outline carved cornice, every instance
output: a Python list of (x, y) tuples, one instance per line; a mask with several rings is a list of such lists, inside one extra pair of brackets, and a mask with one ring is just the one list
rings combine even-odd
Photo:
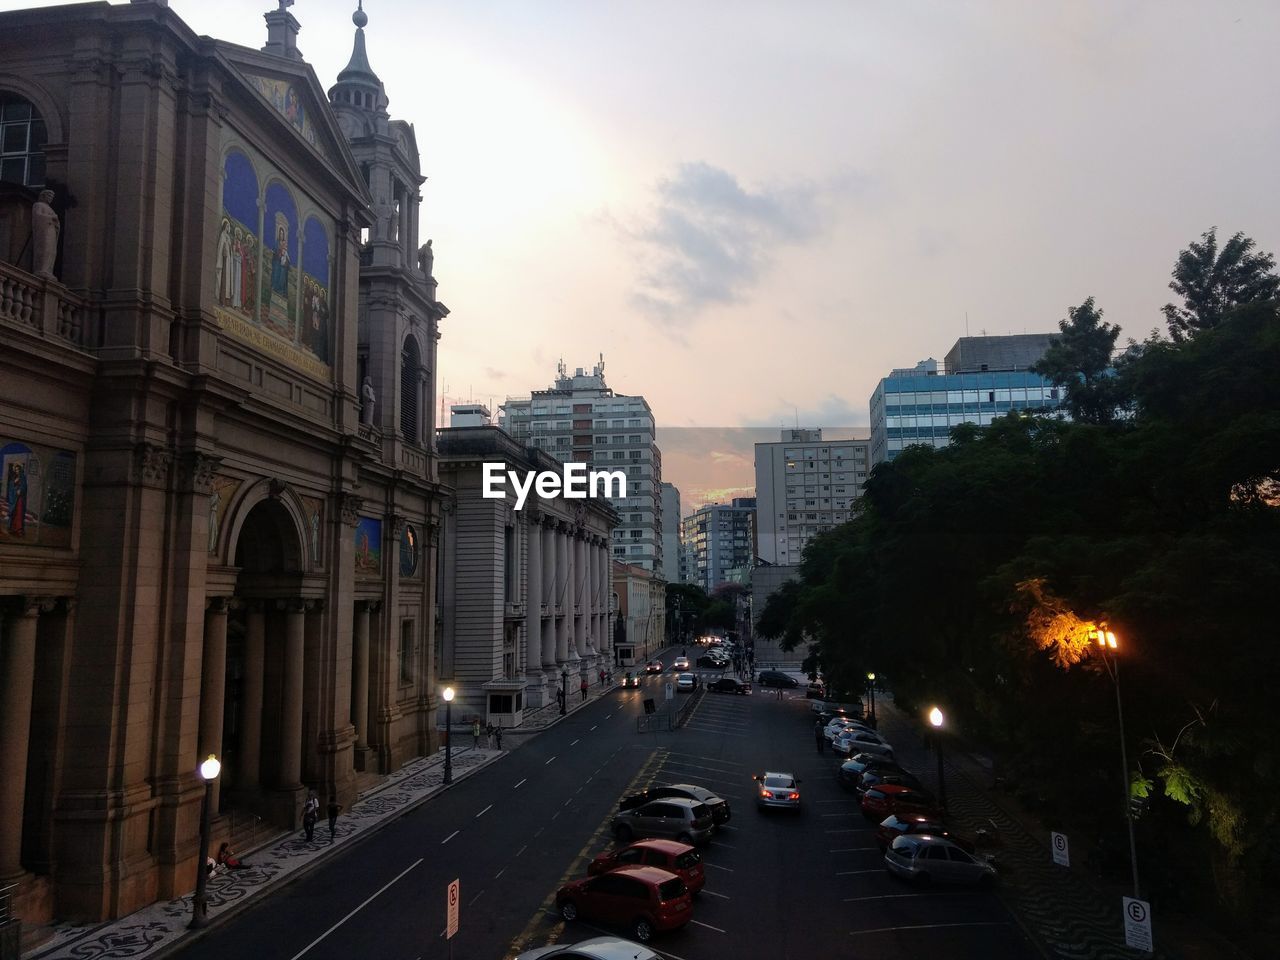
[(226, 613), (230, 607), (230, 598), (218, 596), (220, 597), (211, 597), (207, 599), (206, 606), (207, 611), (215, 613)]
[(172, 451), (158, 445), (149, 443), (140, 443), (135, 450), (135, 482), (143, 485), (162, 489), (167, 486), (172, 460)]
[(212, 481), (222, 461), (221, 457), (211, 456), (197, 452), (190, 451), (181, 455), (179, 474), (180, 489), (189, 490), (198, 494), (209, 494), (212, 489)]
[(354, 528), (358, 524), (359, 514), (364, 504), (364, 498), (349, 493), (341, 494), (340, 505), (340, 511), (342, 523), (347, 526)]
[(398, 544), (408, 520), (405, 516), (397, 514), (392, 514), (388, 516), (388, 522), (392, 537), (392, 542)]
[(269, 482), (268, 494), (271, 498), (277, 500), (281, 499), (288, 488), (287, 483), (279, 478), (272, 478)]

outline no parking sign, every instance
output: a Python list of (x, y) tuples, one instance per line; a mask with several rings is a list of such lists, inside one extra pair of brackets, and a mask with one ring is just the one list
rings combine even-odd
[(1067, 835), (1061, 833), (1051, 832), (1051, 845), (1053, 862), (1058, 865), (1069, 867), (1069, 847)]

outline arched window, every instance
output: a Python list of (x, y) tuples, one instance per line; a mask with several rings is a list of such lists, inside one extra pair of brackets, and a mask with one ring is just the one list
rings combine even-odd
[(416, 340), (411, 336), (406, 338), (402, 351), (400, 383), (401, 388), (400, 407), (401, 433), (406, 440), (416, 443), (420, 442), (419, 426), (420, 376), (420, 355)]
[(15, 94), (0, 91), (0, 180), (32, 187), (44, 186), (45, 180), (45, 147), (47, 136), (45, 124), (38, 112), (30, 102)]

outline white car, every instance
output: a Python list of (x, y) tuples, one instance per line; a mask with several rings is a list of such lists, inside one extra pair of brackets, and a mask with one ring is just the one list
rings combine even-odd
[(573, 944), (553, 944), (545, 947), (541, 947), (519, 954), (515, 960), (600, 960), (659, 960), (659, 956), (643, 945), (611, 936), (603, 936)]
[(891, 745), (874, 735), (869, 735), (861, 731), (847, 731), (834, 738), (832, 742), (832, 749), (837, 755), (850, 756), (859, 753), (866, 753), (890, 759), (894, 759), (894, 751)]
[(676, 679), (676, 690), (679, 692), (691, 692), (695, 687), (695, 674), (686, 672), (679, 675)]
[(673, 671), (686, 671), (690, 669), (690, 662), (687, 656), (681, 656), (674, 659), (672, 667)]

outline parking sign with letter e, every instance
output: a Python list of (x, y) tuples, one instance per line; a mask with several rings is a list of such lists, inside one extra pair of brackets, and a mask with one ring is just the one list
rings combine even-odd
[(456, 879), (448, 885), (447, 894), (447, 917), (446, 938), (450, 939), (458, 932), (459, 922), (460, 880)]
[(1051, 832), (1051, 845), (1053, 862), (1058, 865), (1069, 867), (1069, 847), (1067, 835), (1055, 832)]

